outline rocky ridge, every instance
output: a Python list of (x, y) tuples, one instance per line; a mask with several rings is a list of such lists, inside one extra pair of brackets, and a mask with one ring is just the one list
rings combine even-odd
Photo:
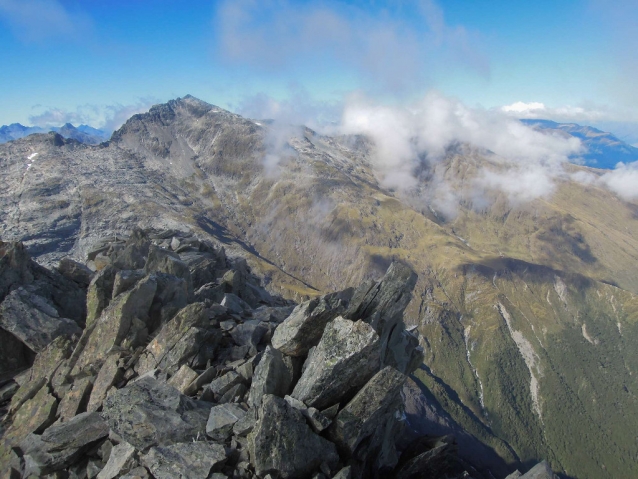
[(4, 414), (0, 453), (3, 477), (128, 478), (360, 478), (483, 477), (458, 457), (454, 437), (421, 437), (410, 442), (410, 428), (405, 419), (402, 391), (407, 380), (424, 359), (417, 332), (405, 328), (402, 317), (417, 279), (411, 268), (394, 262), (381, 280), (316, 298), (298, 305), (265, 292), (242, 258), (228, 259), (224, 250), (191, 236), (135, 230), (128, 238), (107, 238), (88, 254), (88, 267), (67, 258), (52, 272), (33, 262), (20, 243), (2, 243), (0, 266), (2, 350), (22, 350), (13, 362), (3, 361), (1, 396)]

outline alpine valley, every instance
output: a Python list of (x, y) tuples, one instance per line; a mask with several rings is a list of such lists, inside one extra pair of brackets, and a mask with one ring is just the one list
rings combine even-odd
[[(577, 176), (601, 177), (605, 171), (568, 163), (552, 194), (513, 205), (502, 191), (489, 190), (481, 204), (462, 195), (482, 172), (503, 168), (489, 152), (464, 144), (449, 146), (444, 160), (423, 165), (418, 188), (424, 192), (443, 180), (458, 199), (454, 215), (445, 215), (423, 198), (385, 187), (373, 170), (374, 142), (363, 136), (323, 136), (307, 128), (291, 129), (274, 169), (262, 160), (270, 154), (273, 123), (245, 118), (186, 95), (132, 117), (105, 142), (91, 146), (53, 132), (32, 134), (0, 145), (0, 239), (23, 242), (27, 252), (43, 266), (53, 266), (66, 256), (87, 264), (94, 270), (103, 268), (94, 252), (103, 238), (126, 238), (133, 229), (173, 232), (166, 238), (198, 237), (233, 258), (242, 257), (272, 296), (299, 302), (381, 279), (392, 263), (409, 267), (418, 277), (404, 316), (405, 326), (417, 329), (424, 359), (403, 388), (407, 419), (413, 430), (434, 436), (455, 434), (460, 456), (487, 477), (504, 477), (516, 469), (526, 471), (543, 459), (563, 478), (638, 478), (638, 202), (623, 200), (595, 181), (576, 182)], [(532, 125), (545, 131), (558, 125)]]

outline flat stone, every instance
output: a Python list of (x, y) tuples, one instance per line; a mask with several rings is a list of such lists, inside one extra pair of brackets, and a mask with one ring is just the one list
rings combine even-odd
[(112, 448), (108, 461), (104, 467), (97, 476), (97, 479), (113, 479), (129, 471), (135, 463), (134, 459), (135, 453), (135, 448), (130, 444), (126, 442), (122, 442)]
[(379, 364), (379, 337), (370, 325), (362, 321), (355, 322), (339, 317), (327, 325), (320, 341), (313, 353), (308, 359), (309, 364), (305, 368), (291, 395), (308, 405), (319, 409), (323, 409), (341, 401), (341, 398), (351, 395), (367, 382), (378, 370)]
[(164, 447), (152, 447), (148, 453), (141, 458), (142, 463), (148, 468), (156, 479), (207, 479), (213, 469), (221, 467), (226, 460), (225, 448), (221, 445), (208, 442), (189, 442), (175, 444)]
[(13, 335), (33, 351), (37, 353), (41, 351), (58, 336), (72, 337), (74, 335), (82, 335), (82, 330), (74, 320), (59, 317), (57, 310), (44, 298), (29, 292), (23, 288), (18, 288), (7, 295), (0, 305), (0, 327)]
[(156, 445), (164, 445), (191, 440), (206, 432), (205, 431), (211, 404), (193, 400), (181, 394), (174, 388), (153, 378), (147, 377), (130, 384), (108, 396), (104, 402), (103, 414), (111, 429), (125, 440), (142, 451)]
[(136, 370), (140, 375), (155, 368), (160, 368), (170, 374), (175, 374), (182, 365), (195, 356), (209, 336), (206, 328), (208, 324), (208, 315), (204, 303), (193, 303), (184, 308), (160, 330), (159, 334), (151, 341), (139, 359)]
[(346, 292), (329, 294), (305, 302), (297, 306), (290, 315), (276, 329), (272, 338), (272, 346), (290, 356), (306, 356), (310, 348), (317, 345), (327, 324), (345, 311), (353, 290), (346, 290)]
[(269, 394), (264, 396), (259, 412), (259, 417), (252, 432), (248, 435), (248, 445), (251, 459), (257, 475), (262, 477), (269, 473), (278, 475), (284, 479), (302, 477), (308, 477), (319, 468), (322, 462), (328, 463), (331, 467), (335, 467), (339, 460), (335, 445), (314, 433), (307, 424), (301, 412), (289, 405), (285, 400)]
[(400, 393), (407, 376), (393, 368), (388, 366), (373, 376), (368, 382), (338, 414), (329, 430), (329, 438), (341, 448), (352, 454), (361, 442), (367, 437), (374, 433), (385, 420), (388, 413), (393, 413), (401, 403)]
[(31, 434), (24, 439), (20, 445), (23, 453), (25, 468), (24, 477), (31, 475), (40, 476), (64, 469), (70, 465), (99, 440), (108, 436), (109, 428), (98, 413), (81, 413), (70, 420), (59, 425), (51, 426), (40, 435)]
[(86, 378), (77, 379), (72, 386), (64, 395), (58, 407), (57, 413), (61, 422), (66, 421), (83, 412), (86, 407), (93, 384), (94, 377), (84, 377)]
[(119, 361), (121, 357), (121, 353), (115, 353), (108, 356), (102, 366), (93, 385), (90, 397), (87, 406), (87, 412), (93, 412), (98, 411), (102, 406), (102, 401), (106, 398), (107, 392), (113, 385), (120, 381), (125, 371), (119, 366)]
[(198, 374), (193, 370), (185, 364), (169, 379), (168, 384), (176, 388), (180, 393), (184, 394), (190, 384), (197, 378)]
[(211, 438), (216, 441), (224, 442), (230, 435), (233, 429), (234, 424), (246, 414), (246, 411), (236, 404), (228, 403), (215, 406), (211, 409), (206, 428), (206, 434)]
[(282, 398), (289, 393), (293, 383), (293, 372), (291, 367), (284, 359), (283, 354), (279, 351), (267, 345), (254, 372), (248, 398), (248, 406), (256, 408), (260, 406), (262, 397), (267, 394), (272, 394)]

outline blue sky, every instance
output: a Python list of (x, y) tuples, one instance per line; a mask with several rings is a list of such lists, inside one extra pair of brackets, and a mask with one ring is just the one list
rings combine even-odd
[(534, 2), (495, 0), (335, 1), (245, 0), (223, 1), (115, 0), (105, 1), (55, 0), (0, 0), (0, 100), (0, 124), (16, 122), (31, 124), (91, 123), (95, 126), (116, 127), (130, 115), (153, 104), (190, 93), (206, 101), (247, 114), (273, 113), (268, 105), (293, 104), (310, 112), (334, 111), (354, 90), (386, 103), (410, 102), (434, 89), (473, 107), (496, 109), (509, 105), (511, 114), (617, 127), (631, 141), (638, 141), (638, 88), (634, 79), (638, 77), (638, 3), (634, 0), (538, 0)]

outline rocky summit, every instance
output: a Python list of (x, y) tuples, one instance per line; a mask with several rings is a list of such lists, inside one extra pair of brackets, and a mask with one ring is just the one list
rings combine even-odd
[[(65, 257), (54, 271), (35, 264), (20, 243), (2, 243), (0, 262), (2, 358), (1, 397), (3, 412), (0, 460), (2, 477), (93, 478), (291, 478), (489, 478), (457, 455), (457, 444), (453, 436), (416, 435), (405, 415), (404, 393), (408, 378), (424, 361), (418, 332), (407, 330), (402, 318), (416, 282), (415, 272), (402, 263), (393, 263), (381, 280), (296, 304), (266, 292), (243, 258), (227, 258), (224, 249), (196, 238), (136, 229), (127, 237), (106, 239), (89, 256), (88, 267)], [(525, 478), (554, 477), (544, 462), (539, 473), (534, 468)]]
[[(141, 438), (125, 440), (136, 451), (154, 437), (167, 439), (150, 457), (156, 462), (184, 450), (169, 443), (174, 434), (199, 428), (201, 400), (216, 408), (200, 435), (215, 441), (249, 430), (270, 437), (272, 422), (253, 427), (256, 415), (239, 412), (263, 408), (286, 424), (297, 423), (299, 409), (311, 432), (335, 445), (340, 462), (371, 442), (368, 432), (382, 414), (367, 410), (366, 400), (383, 411), (399, 391), (408, 428), (395, 434), (398, 461), (390, 474), (410, 462), (419, 471), (422, 452), (478, 477), (505, 477), (516, 469), (526, 472), (542, 461), (563, 477), (588, 479), (638, 476), (638, 449), (633, 432), (638, 428), (638, 360), (638, 205), (616, 195), (596, 181), (585, 183), (574, 178), (599, 178), (602, 171), (567, 163), (551, 195), (513, 204), (500, 188), (486, 188), (481, 199), (466, 194), (485, 174), (501, 172), (508, 162), (491, 152), (466, 144), (453, 145), (437, 163), (421, 159), (412, 191), (387, 187), (375, 169), (376, 144), (364, 136), (326, 136), (306, 128), (287, 128), (266, 120), (245, 118), (186, 95), (133, 116), (107, 142), (89, 146), (53, 133), (32, 135), (0, 144), (0, 237), (3, 241), (0, 316), (2, 397), (8, 397), (28, 376), (34, 389), (14, 395), (5, 427), (8, 432), (19, 416), (39, 423), (36, 436), (52, 422), (77, 416), (76, 412), (98, 413), (112, 429), (118, 418), (106, 416), (106, 408), (130, 407), (137, 421), (161, 417)], [(195, 403), (172, 397), (170, 412), (148, 398), (159, 390), (153, 381), (168, 382)], [(289, 474), (265, 472), (283, 459), (254, 462), (250, 455), (251, 474)], [(114, 388), (146, 375), (136, 388), (112, 397)], [(241, 360), (246, 362), (219, 374), (210, 366)], [(327, 443), (312, 440), (313, 447), (331, 457)], [(72, 397), (84, 397), (88, 404), (76, 410)], [(428, 475), (446, 475), (433, 465)], [(64, 360), (64, 371), (48, 368)], [(339, 418), (342, 410), (360, 416)]]

